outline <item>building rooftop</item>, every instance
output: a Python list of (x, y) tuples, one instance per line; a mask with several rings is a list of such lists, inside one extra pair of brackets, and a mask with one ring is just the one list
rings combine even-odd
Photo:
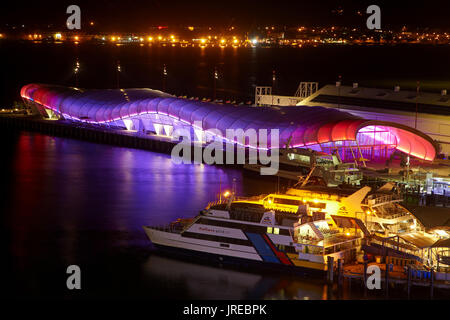
[(415, 112), (416, 108), (416, 104), (418, 104), (418, 112), (422, 113), (438, 115), (450, 116), (450, 96), (437, 93), (424, 92), (408, 91), (400, 89), (398, 92), (392, 89), (365, 88), (361, 87), (354, 88), (351, 86), (343, 86), (337, 87), (334, 85), (326, 85), (310, 96), (301, 101), (300, 105), (313, 103), (324, 104), (339, 104), (349, 106), (356, 106), (370, 108), (383, 109), (385, 113), (387, 109), (406, 112)]

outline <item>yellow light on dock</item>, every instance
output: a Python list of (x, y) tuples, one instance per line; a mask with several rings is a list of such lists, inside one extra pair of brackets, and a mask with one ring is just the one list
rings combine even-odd
[(229, 197), (231, 193), (229, 192), (231, 191), (225, 191), (223, 194), (224, 197)]

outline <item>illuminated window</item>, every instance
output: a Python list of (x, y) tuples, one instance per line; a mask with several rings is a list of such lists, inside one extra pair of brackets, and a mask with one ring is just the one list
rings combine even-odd
[[(272, 227), (267, 227), (267, 233), (272, 233), (273, 229)], [(276, 229), (278, 229), (277, 227)]]
[(278, 235), (279, 233), (279, 228), (274, 228), (274, 232), (273, 233)]

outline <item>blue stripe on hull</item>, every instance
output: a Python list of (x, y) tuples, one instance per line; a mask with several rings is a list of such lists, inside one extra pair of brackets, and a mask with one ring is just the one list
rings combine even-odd
[[(154, 244), (154, 247), (158, 249), (162, 253), (167, 253), (168, 258), (175, 258), (174, 255), (194, 263), (204, 262), (209, 264), (234, 266), (240, 271), (246, 271), (250, 272), (258, 270), (265, 271), (271, 271), (301, 275), (310, 275), (323, 277), (326, 273), (320, 270), (281, 264), (279, 263), (276, 264), (236, 257), (226, 256), (222, 256), (215, 254), (205, 252), (201, 252), (182, 248), (171, 247), (162, 245)], [(247, 268), (249, 270), (243, 270)]]
[(271, 248), (260, 234), (252, 233), (246, 233), (247, 236), (250, 240), (261, 257), (265, 262), (280, 263), (279, 259), (275, 256)]

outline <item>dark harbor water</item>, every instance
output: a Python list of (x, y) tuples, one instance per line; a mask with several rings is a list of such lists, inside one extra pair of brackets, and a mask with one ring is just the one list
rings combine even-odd
[[(180, 260), (155, 254), (142, 229), (143, 225), (166, 224), (179, 217), (193, 217), (210, 201), (214, 200), (221, 182), (222, 189), (231, 188), (233, 179), (237, 182), (237, 192), (243, 196), (276, 191), (276, 183), (247, 176), (238, 170), (204, 165), (174, 165), (169, 156), (141, 150), (109, 146), (26, 132), (2, 132), (2, 152), (1, 206), (2, 228), (1, 232), (2, 256), (2, 290), (9, 293), (9, 298), (55, 299), (139, 298), (156, 299), (361, 299), (361, 289), (353, 287), (351, 292), (345, 291), (340, 295), (327, 289), (320, 280), (277, 274), (262, 274), (252, 270), (232, 269)], [(66, 290), (66, 268), (73, 264), (80, 266), (82, 275), (82, 289), (76, 292)], [(414, 297), (428, 297), (426, 293), (415, 291)], [(369, 298), (383, 298), (383, 294), (379, 293)]]

